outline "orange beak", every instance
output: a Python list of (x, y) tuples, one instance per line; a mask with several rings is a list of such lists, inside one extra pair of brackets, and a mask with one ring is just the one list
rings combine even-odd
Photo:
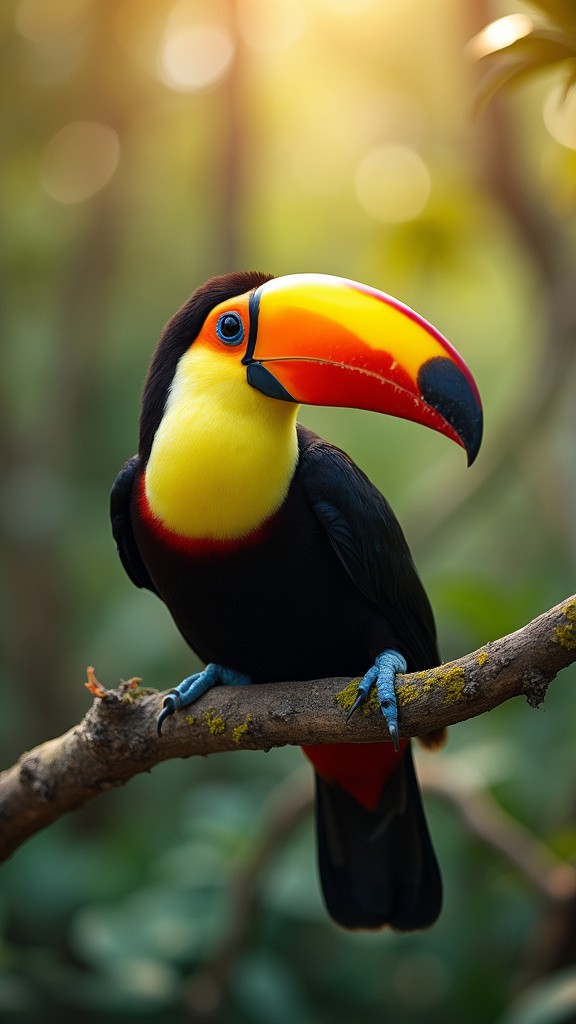
[(306, 274), (274, 278), (249, 295), (250, 329), (245, 362), (249, 384), (270, 397), (298, 403), (351, 407), (385, 413), (422, 423), (457, 441), (467, 451), (469, 465), (476, 458), (482, 438), (482, 407), (475, 381), (460, 355), (436, 329), (407, 306), (384, 293), (349, 280), (331, 276)]

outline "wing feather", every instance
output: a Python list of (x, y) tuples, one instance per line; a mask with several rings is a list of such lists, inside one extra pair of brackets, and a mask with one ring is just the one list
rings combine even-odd
[(157, 594), (157, 590), (153, 583), (139, 552), (133, 532), (131, 516), (131, 506), (132, 494), (139, 467), (139, 458), (136, 454), (124, 464), (117, 477), (112, 488), (110, 499), (110, 511), (112, 530), (122, 564), (131, 581), (139, 588), (145, 588)]
[(308, 499), (317, 517), (323, 526), (340, 561), (359, 589), (379, 607), (401, 642), (411, 670), (429, 667), (439, 663), (435, 626), (431, 606), (414, 564), (409, 548), (401, 528), (389, 504), (377, 489), (345, 453), (307, 431), (300, 429), (301, 443), (299, 474)]

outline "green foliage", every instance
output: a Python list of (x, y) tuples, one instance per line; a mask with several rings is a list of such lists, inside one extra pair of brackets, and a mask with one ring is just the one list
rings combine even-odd
[(564, 85), (565, 95), (576, 83), (576, 12), (571, 0), (530, 0), (530, 4), (547, 17), (551, 26), (532, 24), (526, 18), (526, 26), (519, 30), (520, 34), (509, 42), (490, 42), (490, 26), (477, 37), (476, 48), (481, 66), (487, 65), (477, 91), (477, 100), (480, 106), (484, 105), (499, 91), (506, 86), (518, 83), (540, 71), (559, 66), (564, 74)]

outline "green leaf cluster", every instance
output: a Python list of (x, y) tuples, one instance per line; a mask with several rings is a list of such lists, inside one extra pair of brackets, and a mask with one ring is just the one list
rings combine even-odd
[[(576, 83), (576, 11), (570, 0), (529, 0), (531, 5), (547, 18), (543, 24), (535, 23), (523, 34), (509, 43), (491, 48), (489, 44), (482, 48), (478, 60), (484, 71), (477, 90), (477, 104), (481, 108), (498, 92), (509, 85), (517, 84), (539, 72), (554, 67), (562, 71), (565, 95)], [(489, 27), (478, 38), (479, 42), (489, 31)]]

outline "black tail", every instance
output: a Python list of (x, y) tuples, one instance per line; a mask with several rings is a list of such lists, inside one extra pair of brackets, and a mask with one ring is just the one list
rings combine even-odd
[(405, 931), (424, 928), (431, 925), (439, 915), (442, 899), (442, 885), (440, 873), (428, 831), (409, 745), (396, 769), (385, 784), (379, 804), (374, 811), (365, 810), (344, 789), (317, 776), (317, 823), (319, 866), (325, 901), (329, 912), (336, 922), (349, 929), (377, 929), (386, 925)]

